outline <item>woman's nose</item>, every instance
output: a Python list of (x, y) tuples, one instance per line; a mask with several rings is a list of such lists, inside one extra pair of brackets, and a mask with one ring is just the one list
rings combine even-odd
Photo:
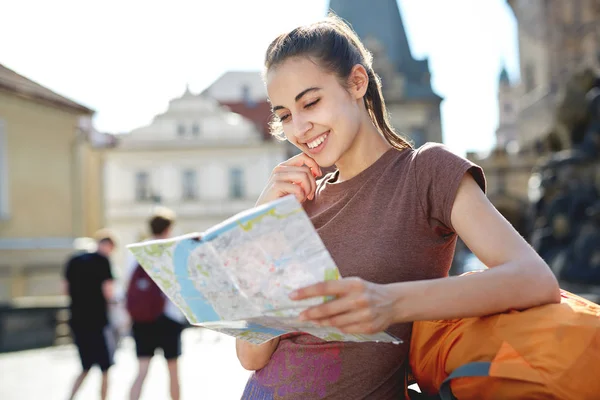
[(300, 139), (306, 136), (307, 132), (309, 132), (313, 125), (307, 118), (303, 118), (302, 116), (296, 116), (293, 120), (294, 134), (298, 139)]

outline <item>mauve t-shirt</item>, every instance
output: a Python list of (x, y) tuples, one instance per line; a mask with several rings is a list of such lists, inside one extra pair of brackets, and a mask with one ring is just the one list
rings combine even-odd
[[(447, 276), (453, 258), (457, 237), (453, 229), (450, 216), (458, 185), (466, 172), (470, 172), (485, 192), (485, 179), (481, 168), (467, 160), (454, 154), (443, 145), (428, 143), (417, 150), (409, 149), (401, 151), (390, 149), (369, 167), (350, 180), (336, 183), (337, 172), (330, 173), (318, 182), (315, 199), (303, 205), (343, 277), (355, 276), (379, 284), (438, 278)], [(282, 399), (299, 400), (322, 399), (396, 399), (402, 399), (405, 393), (405, 369), (412, 324), (404, 323), (391, 326), (387, 331), (405, 341), (400, 345), (383, 343), (327, 342), (307, 334), (288, 335), (282, 338), (269, 363), (262, 369), (251, 374), (242, 399)]]

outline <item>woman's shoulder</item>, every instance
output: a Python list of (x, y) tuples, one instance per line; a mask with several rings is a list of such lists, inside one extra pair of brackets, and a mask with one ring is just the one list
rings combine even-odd
[(437, 184), (443, 186), (452, 182), (459, 181), (466, 172), (470, 172), (480, 186), (485, 192), (486, 184), (486, 179), (482, 168), (478, 165), (465, 157), (460, 155), (453, 151), (445, 144), (433, 142), (429, 142), (414, 150), (413, 164), (414, 162), (415, 175), (420, 182), (437, 182)]
[(441, 168), (447, 168), (458, 165), (470, 165), (474, 167), (479, 167), (474, 163), (463, 156), (458, 154), (443, 143), (431, 142), (427, 142), (418, 148), (413, 150), (413, 154), (412, 161), (417, 169), (428, 169), (435, 170)]
[(442, 143), (434, 142), (427, 142), (418, 148), (414, 149), (415, 157), (418, 158), (423, 158), (442, 157), (463, 158), (450, 150), (448, 146)]

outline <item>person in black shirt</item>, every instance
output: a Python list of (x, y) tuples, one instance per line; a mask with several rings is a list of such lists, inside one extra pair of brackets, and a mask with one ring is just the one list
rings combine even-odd
[(110, 333), (108, 322), (108, 304), (113, 300), (113, 279), (109, 257), (115, 246), (115, 242), (108, 231), (102, 231), (97, 234), (97, 250), (91, 253), (87, 252), (75, 255), (67, 262), (64, 274), (65, 292), (70, 296), (70, 325), (75, 344), (78, 349), (82, 367), (82, 371), (75, 381), (70, 398), (73, 399), (87, 375), (93, 365), (98, 365), (102, 372), (101, 398), (106, 399), (108, 384), (108, 370), (113, 363), (113, 355), (116, 347), (114, 337)]

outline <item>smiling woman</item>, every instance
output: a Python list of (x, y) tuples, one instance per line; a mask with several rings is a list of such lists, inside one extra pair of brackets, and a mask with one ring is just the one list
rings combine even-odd
[[(429, 143), (416, 150), (390, 127), (379, 79), (373, 70), (371, 56), (353, 31), (335, 16), (323, 21), (295, 29), (275, 39), (267, 50), (265, 82), (275, 116), (273, 133), (284, 137), (303, 152), (275, 168), (257, 203), (262, 204), (291, 193), (301, 202), (344, 278), (300, 289), (291, 295), (294, 300), (317, 296), (335, 296), (334, 300), (303, 312), (302, 318), (349, 333), (372, 333), (386, 330), (405, 341), (402, 345), (378, 343), (326, 342), (306, 334), (288, 335), (258, 346), (239, 340), (235, 343), (238, 357), (244, 368), (255, 370), (246, 387), (244, 399), (333, 399), (348, 398), (399, 399), (407, 393), (405, 376), (412, 321), (478, 316), (559, 301), (558, 285), (550, 269), (490, 203), (485, 195), (485, 179), (482, 169), (464, 158), (455, 155), (442, 145)], [(475, 276), (448, 278), (458, 235), (490, 270)], [(323, 176), (321, 168), (333, 167), (335, 171)]]

